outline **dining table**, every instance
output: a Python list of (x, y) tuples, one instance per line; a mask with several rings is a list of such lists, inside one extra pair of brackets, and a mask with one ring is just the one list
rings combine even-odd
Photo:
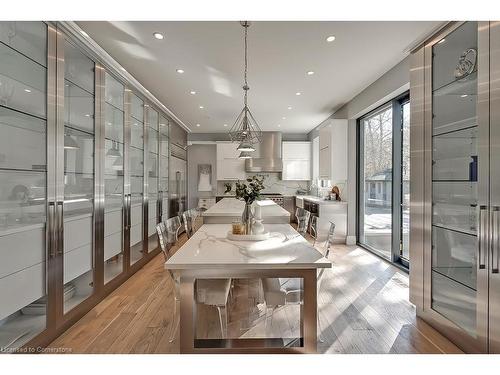
[[(257, 241), (237, 240), (228, 239), (228, 235), (232, 225), (225, 223), (203, 224), (165, 263), (165, 268), (178, 275), (180, 282), (180, 353), (315, 353), (317, 344), (317, 276), (320, 269), (331, 268), (331, 262), (326, 258), (289, 224), (265, 224), (265, 229), (269, 234), (266, 239)], [(302, 289), (300, 305), (300, 335), (292, 342), (269, 337), (251, 338), (238, 337), (211, 339), (198, 339), (196, 332), (197, 311), (196, 290), (196, 280), (215, 279), (252, 279), (262, 280), (267, 278), (275, 280), (290, 279), (301, 280)]]

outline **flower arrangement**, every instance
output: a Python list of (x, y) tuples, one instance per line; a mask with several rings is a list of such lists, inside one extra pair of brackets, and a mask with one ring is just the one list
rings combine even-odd
[(263, 184), (265, 177), (263, 176), (254, 176), (247, 178), (245, 182), (239, 181), (236, 182), (236, 198), (240, 200), (245, 200), (246, 205), (250, 205), (256, 200), (260, 200), (260, 191), (264, 189), (264, 184)]

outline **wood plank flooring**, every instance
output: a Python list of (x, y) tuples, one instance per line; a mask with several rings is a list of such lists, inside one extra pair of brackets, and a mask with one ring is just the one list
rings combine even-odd
[[(329, 255), (334, 267), (324, 272), (319, 288), (318, 305), (322, 342), (318, 341), (318, 352), (323, 353), (462, 353), (458, 348), (426, 323), (416, 317), (414, 307), (408, 302), (408, 275), (402, 271), (357, 246), (336, 245)], [(168, 342), (174, 305), (173, 294), (173, 284), (168, 273), (163, 267), (164, 259), (161, 253), (134, 275), (52, 343), (50, 347), (69, 347), (73, 353), (179, 353), (179, 341)], [(293, 330), (293, 308), (276, 313), (274, 327), (287, 331)], [(227, 330), (233, 329), (240, 313), (249, 315), (239, 302), (229, 312), (230, 322)], [(215, 311), (206, 311), (212, 322), (210, 332), (218, 329)], [(243, 334), (251, 337), (259, 329), (253, 329)], [(183, 234), (180, 239), (178, 248), (187, 240)], [(320, 250), (323, 244), (318, 244)]]

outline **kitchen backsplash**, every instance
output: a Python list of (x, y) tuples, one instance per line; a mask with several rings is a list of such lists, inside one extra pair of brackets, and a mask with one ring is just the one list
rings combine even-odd
[[(297, 189), (309, 189), (310, 185), (310, 181), (284, 181), (280, 179), (281, 174), (277, 173), (248, 173), (247, 177), (255, 175), (261, 175), (265, 176), (264, 184), (265, 188), (263, 191), (265, 193), (280, 193), (284, 195), (296, 195)], [(225, 192), (224, 182), (232, 182), (232, 191), (234, 194), (235, 185), (235, 181), (217, 181), (217, 195), (221, 195)]]

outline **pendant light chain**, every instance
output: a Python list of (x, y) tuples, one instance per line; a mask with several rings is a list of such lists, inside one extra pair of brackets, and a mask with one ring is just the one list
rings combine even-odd
[(248, 62), (247, 56), (248, 50), (247, 34), (248, 28), (249, 26), (247, 21), (245, 21), (244, 28), (244, 87), (243, 85), (244, 93), (244, 102), (245, 108), (247, 105), (247, 95), (249, 88), (247, 80)]

